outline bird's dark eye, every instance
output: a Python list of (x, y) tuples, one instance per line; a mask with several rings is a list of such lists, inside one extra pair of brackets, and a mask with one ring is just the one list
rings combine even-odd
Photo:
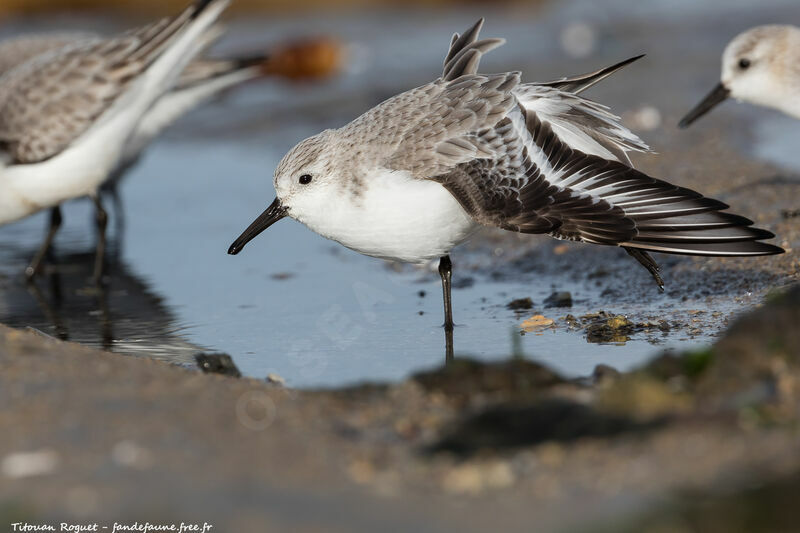
[(299, 183), (304, 185), (309, 184), (312, 180), (312, 176), (308, 174), (304, 174), (299, 177)]
[(739, 66), (743, 71), (751, 66), (751, 62), (750, 60), (746, 58), (742, 58), (739, 62)]

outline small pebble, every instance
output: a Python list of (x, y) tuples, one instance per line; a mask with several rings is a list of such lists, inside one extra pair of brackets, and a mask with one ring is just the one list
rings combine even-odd
[(515, 311), (531, 309), (533, 306), (533, 302), (531, 298), (527, 297), (513, 300), (507, 304), (507, 308)]
[(6, 478), (17, 479), (48, 474), (54, 471), (58, 465), (59, 461), (59, 457), (55, 451), (46, 449), (36, 451), (12, 453), (5, 456), (0, 464), (0, 471)]
[(286, 385), (285, 379), (281, 376), (277, 374), (273, 373), (271, 373), (267, 375), (266, 381), (271, 384), (282, 386)]
[(241, 376), (240, 372), (229, 355), (222, 353), (203, 353), (195, 355), (195, 360), (202, 371), (206, 373), (213, 373), (237, 377)]
[(558, 292), (554, 292), (544, 301), (545, 307), (571, 307), (573, 303), (571, 293), (567, 291), (560, 291)]

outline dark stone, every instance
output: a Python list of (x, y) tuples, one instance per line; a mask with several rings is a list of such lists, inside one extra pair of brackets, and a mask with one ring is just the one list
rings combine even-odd
[(535, 445), (546, 441), (568, 442), (587, 437), (610, 437), (624, 433), (641, 432), (655, 428), (666, 422), (665, 417), (642, 422), (620, 415), (604, 413), (582, 404), (562, 399), (551, 398), (530, 404), (501, 404), (484, 410), (459, 422), (442, 438), (428, 449), (432, 452), (447, 452), (463, 455), (473, 454), (479, 451), (500, 450)]
[(595, 368), (592, 375), (594, 383), (606, 382), (615, 380), (621, 376), (621, 373), (616, 369), (608, 365), (604, 364), (598, 364)]
[(507, 304), (507, 308), (516, 311), (527, 310), (533, 308), (533, 302), (531, 298), (527, 297), (513, 300)]
[(559, 292), (554, 292), (544, 301), (545, 307), (571, 307), (573, 303), (571, 293), (567, 291), (557, 291)]
[(228, 354), (220, 353), (200, 353), (195, 355), (195, 359), (201, 370), (205, 373), (213, 373), (237, 377), (241, 377), (241, 374), (232, 359)]

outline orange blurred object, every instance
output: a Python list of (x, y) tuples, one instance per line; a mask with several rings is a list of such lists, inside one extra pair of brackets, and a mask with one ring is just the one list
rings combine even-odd
[(342, 44), (333, 38), (325, 37), (306, 39), (292, 42), (278, 46), (270, 52), (270, 57), (264, 64), (264, 73), (268, 75), (275, 75), (298, 81), (314, 80), (327, 77), (339, 71), (344, 59), (344, 52)]

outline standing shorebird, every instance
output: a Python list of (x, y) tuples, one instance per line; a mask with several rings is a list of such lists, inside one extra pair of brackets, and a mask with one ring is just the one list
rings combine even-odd
[[(307, 39), (276, 47), (271, 53), (229, 57), (215, 58), (204, 55), (190, 62), (182, 72), (174, 86), (157, 100), (142, 118), (129, 141), (124, 147), (123, 154), (118, 167), (109, 183), (113, 182), (140, 157), (146, 147), (165, 129), (179, 118), (206, 101), (231, 88), (261, 77), (278, 76), (293, 80), (317, 79), (327, 77), (337, 70), (341, 60), (339, 47), (333, 41), (325, 39)], [(41, 55), (65, 47), (102, 38), (97, 34), (77, 33), (46, 33), (26, 34), (0, 41), (0, 76), (16, 67)], [(197, 44), (197, 53), (203, 53), (225, 34), (225, 30), (219, 23), (207, 30)]]
[(758, 241), (774, 237), (772, 233), (751, 227), (750, 219), (721, 211), (729, 206), (698, 193), (648, 176), (621, 162), (627, 150), (647, 150), (643, 142), (622, 126), (606, 108), (574, 94), (614, 72), (619, 65), (589, 75), (542, 84), (521, 84), (519, 72), (485, 75), (476, 74), (481, 55), (504, 42), (498, 39), (478, 40), (482, 19), (462, 36), (455, 34), (440, 79), (389, 99), (340, 129), (328, 130), (301, 142), (282, 159), (273, 177), (277, 198), (233, 243), (228, 252), (236, 255), (249, 241), (286, 215), (303, 223), (316, 232), (363, 254), (385, 259), (419, 263), (438, 258), (443, 289), (447, 358), (452, 357), (451, 261), (448, 253), (484, 225), (525, 233), (546, 233), (556, 238), (621, 247), (643, 265), (663, 288), (657, 265), (647, 251), (695, 255), (732, 256), (778, 254), (783, 249)]
[[(210, 99), (232, 88), (258, 78), (277, 76), (292, 80), (320, 79), (329, 76), (338, 69), (341, 59), (341, 51), (334, 41), (327, 39), (305, 39), (276, 47), (267, 54), (254, 54), (236, 57), (214, 58), (204, 55), (191, 61), (181, 73), (174, 87), (161, 96), (144, 115), (123, 148), (119, 161), (107, 180), (103, 183), (101, 191), (109, 194), (114, 202), (119, 234), (122, 226), (122, 205), (117, 189), (119, 182), (129, 169), (135, 165), (145, 150), (157, 136), (181, 117)], [(64, 47), (102, 38), (97, 34), (53, 32), (20, 35), (0, 42), (0, 76), (18, 66), (39, 56)], [(222, 25), (216, 24), (207, 30), (196, 43), (197, 54), (202, 54), (222, 37), (225, 31)], [(29, 275), (35, 274), (36, 268), (29, 268)]]
[(178, 16), (111, 38), (81, 38), (35, 55), (0, 75), (0, 225), (10, 223), (45, 209), (51, 209), (50, 228), (44, 242), (25, 272), (29, 278), (36, 274), (61, 222), (60, 203), (83, 196), (92, 197), (97, 211), (98, 242), (94, 273), (95, 282), (102, 278), (107, 217), (98, 195), (99, 188), (124, 161), (130, 143), (137, 139), (145, 119), (165, 94), (173, 88), (187, 65), (206, 47), (210, 28), (231, 0), (198, 0)]
[(776, 109), (796, 118), (800, 118), (800, 28), (788, 25), (765, 25), (752, 28), (736, 36), (725, 48), (722, 58), (721, 80), (707, 96), (680, 121), (679, 126), (685, 128), (729, 97), (762, 106)]

